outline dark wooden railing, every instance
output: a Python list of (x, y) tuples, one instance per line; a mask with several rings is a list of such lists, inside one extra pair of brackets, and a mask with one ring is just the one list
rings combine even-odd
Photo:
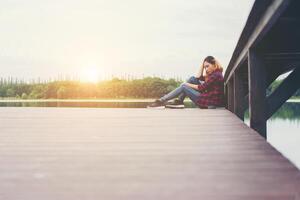
[[(300, 88), (300, 0), (256, 0), (250, 13), (245, 26), (242, 32), (225, 73), (225, 94), (227, 103), (226, 105), (227, 109), (236, 114), (240, 119), (244, 120), (244, 113), (249, 107), (250, 126), (264, 137), (267, 138), (266, 122), (276, 111), (285, 102)], [(279, 76), (289, 71), (292, 71), (282, 82), (274, 92), (267, 96), (266, 91), (269, 85)]]

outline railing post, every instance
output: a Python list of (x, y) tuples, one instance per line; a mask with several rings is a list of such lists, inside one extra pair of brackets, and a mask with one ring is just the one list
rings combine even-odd
[(233, 75), (233, 79), (234, 95), (234, 113), (242, 120), (244, 120), (244, 97), (245, 99), (244, 92), (244, 87), (242, 78), (240, 72), (239, 74), (239, 70), (236, 70)]
[(267, 109), (266, 102), (266, 69), (261, 55), (253, 49), (249, 49), (248, 54), (248, 70), (249, 92), (249, 111), (250, 123), (250, 127), (257, 131), (259, 134), (265, 138), (267, 137), (266, 132), (266, 119), (267, 121), (266, 114)]
[(233, 99), (234, 95), (233, 80), (234, 79), (230, 79), (227, 84), (227, 100), (228, 110), (232, 112), (234, 112), (234, 97)]
[(224, 86), (224, 99), (225, 103), (224, 101), (225, 105), (225, 108), (228, 109), (228, 86), (226, 83)]

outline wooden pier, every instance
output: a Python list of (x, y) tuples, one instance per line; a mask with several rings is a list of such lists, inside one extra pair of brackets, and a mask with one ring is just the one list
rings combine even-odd
[[(300, 29), (300, 0), (256, 0), (225, 74), (226, 109), (167, 109), (161, 110), (138, 108), (35, 108), (25, 107), (18, 108), (0, 107), (0, 200), (154, 200), (300, 200), (300, 170), (266, 141), (266, 120), (300, 87), (300, 45), (299, 41)], [(291, 70), (293, 71), (270, 96), (266, 96), (266, 88), (280, 75)], [(251, 129), (242, 121), (246, 108), (249, 108)]]
[(93, 200), (98, 199), (113, 200), (126, 199), (131, 200), (136, 199), (187, 200), (192, 199), (219, 200), (268, 200), (300, 200), (300, 173), (298, 169), (256, 132), (250, 128), (229, 111), (225, 109), (206, 110), (194, 109), (175, 110), (171, 109), (160, 110), (138, 109), (68, 108), (0, 108), (0, 199), (7, 200)]

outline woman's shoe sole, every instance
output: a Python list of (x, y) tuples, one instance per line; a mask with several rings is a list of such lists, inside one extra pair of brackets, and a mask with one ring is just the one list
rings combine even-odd
[(147, 106), (147, 108), (152, 109), (164, 109), (165, 107), (166, 106), (161, 106), (153, 107)]
[(182, 109), (186, 107), (183, 105), (167, 105), (164, 107), (168, 108), (177, 109)]

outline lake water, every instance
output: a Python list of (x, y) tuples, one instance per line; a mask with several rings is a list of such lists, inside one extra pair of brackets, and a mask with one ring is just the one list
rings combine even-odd
[[(267, 141), (272, 145), (300, 169), (300, 102), (286, 102), (267, 122)], [(50, 100), (46, 101), (26, 101), (22, 102), (16, 101), (11, 102), (5, 101), (0, 101), (0, 107), (84, 107), (107, 108), (145, 108), (148, 104), (150, 100), (138, 100), (134, 101), (130, 100), (126, 100), (122, 101), (118, 100), (109, 101), (103, 100), (62, 100), (58, 101), (54, 100)], [(194, 103), (188, 101), (184, 103), (187, 108), (195, 108)], [(245, 115), (245, 123), (249, 125), (248, 111)]]
[[(153, 101), (148, 99), (144, 100), (143, 99), (139, 100), (138, 99), (132, 100), (128, 100), (124, 99), (126, 100), (40, 100), (36, 101), (32, 100), (19, 101), (19, 100), (12, 101), (0, 100), (0, 107), (71, 107), (102, 108), (146, 108), (149, 103)], [(195, 108), (195, 106), (191, 101), (187, 101), (184, 105), (188, 108)]]
[[(267, 141), (286, 157), (292, 162), (300, 169), (300, 102), (286, 102), (267, 122)], [(248, 112), (245, 115), (245, 122), (248, 126), (249, 124)]]

